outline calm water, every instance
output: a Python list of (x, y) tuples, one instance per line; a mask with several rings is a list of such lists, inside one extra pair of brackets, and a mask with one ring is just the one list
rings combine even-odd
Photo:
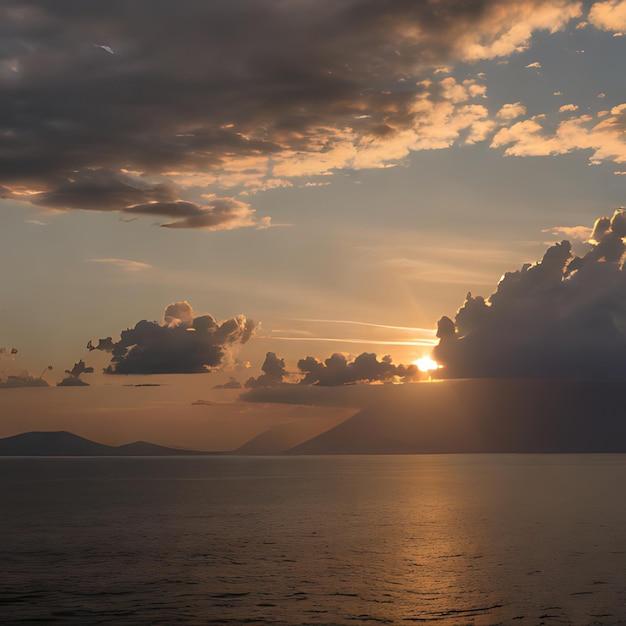
[(626, 624), (626, 503), (626, 455), (455, 455), (449, 456), (255, 458), (240, 457), (93, 459), (0, 459), (0, 623), (4, 624), (411, 624)]

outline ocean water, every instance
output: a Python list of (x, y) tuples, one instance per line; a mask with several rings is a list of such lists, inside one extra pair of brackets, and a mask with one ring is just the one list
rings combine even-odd
[(334, 457), (60, 458), (0, 459), (0, 624), (425, 624), (626, 624), (626, 455), (442, 455), (434, 456)]

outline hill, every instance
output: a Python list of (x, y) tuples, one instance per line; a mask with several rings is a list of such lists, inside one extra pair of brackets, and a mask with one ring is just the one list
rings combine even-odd
[(600, 452), (626, 452), (626, 407), (623, 401), (625, 383), (617, 381), (525, 380), (515, 379), (468, 379), (398, 386), (384, 391), (379, 401), (335, 427), (289, 450), (287, 454), (402, 454), (425, 453), (515, 452), (523, 453)]
[(58, 431), (54, 432), (28, 432), (5, 438), (0, 439), (0, 456), (154, 456), (207, 454), (199, 451), (182, 450), (160, 446), (146, 442), (139, 441), (119, 446), (110, 446), (95, 442), (66, 431)]

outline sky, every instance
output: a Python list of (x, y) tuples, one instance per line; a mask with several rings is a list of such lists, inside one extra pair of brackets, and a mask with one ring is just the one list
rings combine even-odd
[[(626, 311), (622, 273), (624, 186), (626, 182), (626, 82), (622, 76), (626, 42), (626, 2), (551, 0), (304, 0), (58, 1), (6, 0), (0, 8), (0, 347), (0, 373), (17, 388), (0, 388), (5, 404), (0, 434), (13, 434), (41, 423), (54, 428), (77, 406), (97, 423), (98, 412), (168, 410), (219, 412), (207, 404), (190, 408), (199, 398), (238, 411), (237, 387), (423, 380), (413, 362), (428, 355), (444, 365), (441, 376), (622, 376)], [(110, 441), (120, 437), (119, 424), (106, 430)]]

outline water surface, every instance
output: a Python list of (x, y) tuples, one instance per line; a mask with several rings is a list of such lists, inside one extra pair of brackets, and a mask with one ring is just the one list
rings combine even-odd
[(626, 507), (622, 493), (626, 479), (626, 455), (440, 455), (436, 456), (336, 457), (60, 458), (0, 459), (0, 561), (3, 572), (0, 600), (2, 624), (399, 624), (622, 624), (626, 622), (626, 591), (622, 583), (626, 562)]

